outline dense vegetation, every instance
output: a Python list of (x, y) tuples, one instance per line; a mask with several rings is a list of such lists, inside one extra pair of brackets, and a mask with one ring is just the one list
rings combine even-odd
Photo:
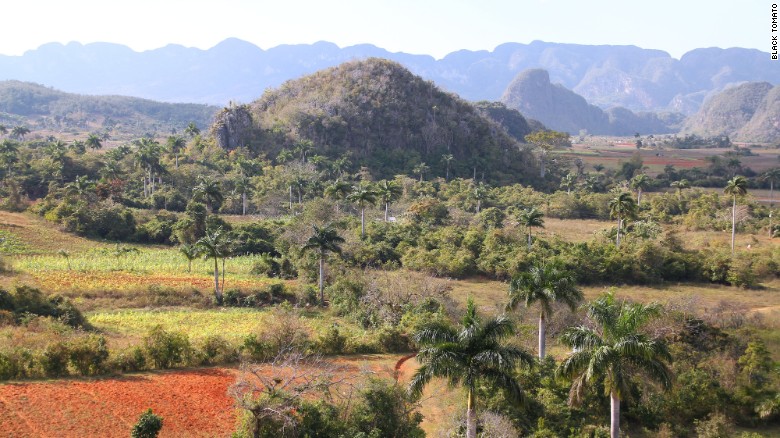
[[(3, 278), (37, 283), (0, 290), (0, 379), (54, 377), (245, 362), (263, 362), (299, 370), (328, 369), (317, 355), (422, 352), (412, 395), (403, 386), (377, 382), (361, 387), (354, 399), (338, 400), (322, 396), (338, 384), (321, 373), (311, 377), (319, 385), (277, 387), (284, 375), (259, 375), (262, 387), (239, 386), (234, 395), (243, 410), (239, 436), (284, 436), (387, 436), (387, 430), (403, 430), (403, 436), (421, 436), (417, 396), (439, 375), (465, 387), (468, 413), (443, 426), (455, 436), (604, 436), (610, 411), (616, 425), (632, 432), (669, 436), (708, 436), (705, 430), (761, 426), (777, 421), (777, 378), (769, 346), (777, 326), (738, 309), (707, 312), (681, 301), (660, 305), (628, 303), (612, 292), (585, 303), (579, 286), (650, 285), (660, 288), (682, 282), (759, 290), (778, 284), (780, 249), (768, 236), (778, 228), (770, 207), (749, 196), (756, 187), (775, 187), (780, 177), (775, 169), (759, 175), (716, 156), (708, 169), (669, 169), (651, 178), (638, 155), (608, 170), (561, 157), (569, 136), (547, 131), (524, 134), (529, 145), (520, 146), (506, 131), (522, 130), (520, 120), (500, 106), (483, 105), (481, 111), (432, 87), (390, 62), (372, 60), (329, 70), (269, 92), (254, 105), (225, 108), (206, 137), (191, 123), (184, 137), (144, 137), (103, 152), (99, 138), (73, 142), (38, 138), (17, 126), (4, 128), (0, 150), (2, 207), (91, 240), (81, 248), (37, 248), (19, 238), (17, 227), (3, 226), (0, 247), (8, 255)], [(501, 295), (479, 308), (454, 294), (452, 279), (477, 278), (501, 281)], [(574, 226), (599, 219), (596, 232), (573, 238), (540, 231), (553, 220)], [(719, 238), (696, 244), (683, 233), (697, 231)], [(717, 192), (694, 188), (687, 180), (721, 185)], [(504, 126), (480, 116), (480, 111), (499, 112)], [(739, 243), (729, 247), (722, 230), (732, 230)], [(540, 360), (532, 360), (532, 344), (538, 340)], [(178, 286), (163, 286), (162, 276), (171, 276)], [(117, 283), (89, 284), (115, 276)], [(559, 344), (577, 349), (569, 357)]]

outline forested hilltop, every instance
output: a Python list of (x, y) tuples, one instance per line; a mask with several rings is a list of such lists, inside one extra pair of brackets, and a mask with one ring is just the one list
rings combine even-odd
[(423, 172), (442, 176), (447, 168), (451, 177), (480, 177), (489, 181), (535, 183), (538, 172), (536, 162), (520, 142), (532, 131), (522, 115), (495, 104), (492, 112), (502, 117), (501, 122), (492, 121), (488, 105), (482, 110), (452, 94), (446, 93), (394, 62), (374, 58), (363, 61), (350, 62), (287, 82), (277, 89), (269, 90), (259, 99), (247, 106), (233, 106), (218, 113), (212, 131), (219, 145), (227, 149), (244, 146), (270, 157), (276, 157), (284, 150), (290, 151), (302, 142), (310, 145), (310, 150), (300, 153), (335, 160), (348, 156), (356, 167), (367, 167), (376, 178), (390, 178), (397, 174), (408, 174), (423, 165)]
[(182, 131), (191, 121), (202, 127), (211, 123), (213, 116), (217, 111), (217, 107), (198, 104), (174, 104), (157, 102), (145, 99), (122, 96), (91, 96), (67, 93), (37, 84), (17, 81), (1, 81), (0, 86), (0, 123), (7, 125), (23, 125), (36, 130), (77, 135), (86, 132), (95, 132), (106, 133), (116, 138), (128, 140), (145, 135), (165, 135), (175, 131)]

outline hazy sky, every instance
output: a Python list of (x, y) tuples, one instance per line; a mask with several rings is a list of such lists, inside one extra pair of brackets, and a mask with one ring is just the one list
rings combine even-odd
[(280, 0), (274, 1), (254, 0), (13, 0), (4, 2), (0, 8), (3, 18), (0, 22), (0, 54), (17, 55), (48, 42), (110, 42), (124, 44), (138, 51), (158, 48), (170, 43), (206, 49), (229, 37), (237, 37), (265, 49), (279, 45), (331, 41), (340, 46), (368, 43), (393, 51), (432, 55), (438, 58), (458, 49), (489, 50), (504, 42), (529, 43), (534, 40), (569, 43), (630, 45), (663, 50), (678, 58), (687, 51), (699, 47), (744, 47), (770, 51), (770, 0), (644, 0), (338, 0)]

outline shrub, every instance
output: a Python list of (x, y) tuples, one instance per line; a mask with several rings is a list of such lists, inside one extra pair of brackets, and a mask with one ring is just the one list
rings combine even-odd
[(154, 414), (151, 408), (150, 408), (140, 416), (139, 420), (133, 427), (131, 434), (131, 438), (156, 438), (163, 426), (163, 418)]
[(79, 373), (84, 376), (100, 374), (105, 370), (105, 363), (109, 356), (109, 352), (104, 336), (90, 335), (71, 341), (68, 345), (70, 362)]
[(57, 342), (52, 344), (47, 345), (39, 359), (40, 364), (44, 374), (49, 377), (59, 377), (68, 375), (68, 363), (70, 352), (67, 344), (61, 342)]
[(136, 346), (118, 353), (111, 361), (109, 368), (125, 372), (131, 372), (146, 370), (146, 359), (144, 351), (141, 347)]
[(236, 362), (238, 359), (239, 353), (229, 342), (220, 336), (216, 335), (211, 335), (205, 338), (201, 346), (202, 360), (202, 364), (209, 365), (231, 363)]
[(341, 334), (338, 326), (335, 324), (330, 327), (326, 333), (320, 337), (317, 343), (318, 350), (326, 354), (339, 354), (343, 353), (347, 344), (347, 337)]
[(34, 357), (31, 351), (24, 348), (17, 347), (15, 348), (4, 352), (0, 352), (0, 380), (6, 380), (22, 378), (27, 376), (29, 370), (34, 366)]
[(162, 369), (170, 368), (176, 365), (182, 364), (186, 362), (191, 351), (191, 347), (188, 339), (185, 334), (168, 332), (158, 325), (150, 330), (149, 334), (144, 339), (144, 350), (146, 354), (151, 360), (155, 368)]
[(408, 335), (393, 327), (383, 327), (378, 334), (378, 340), (385, 352), (393, 353), (408, 352), (412, 350)]

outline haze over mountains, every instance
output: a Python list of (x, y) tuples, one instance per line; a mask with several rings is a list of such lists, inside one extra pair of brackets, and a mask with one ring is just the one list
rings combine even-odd
[(468, 100), (498, 100), (518, 73), (531, 68), (541, 68), (548, 71), (552, 83), (558, 83), (582, 96), (590, 103), (605, 109), (620, 106), (636, 111), (669, 111), (690, 114), (696, 112), (705, 98), (729, 85), (749, 81), (766, 81), (776, 86), (780, 75), (780, 63), (772, 62), (768, 54), (752, 49), (733, 48), (729, 49), (709, 48), (690, 51), (677, 60), (665, 52), (629, 46), (593, 46), (535, 41), (529, 44), (509, 43), (498, 46), (492, 51), (457, 51), (438, 61), (431, 56), (389, 52), (369, 44), (340, 48), (331, 43), (323, 42), (307, 45), (284, 45), (265, 50), (245, 41), (228, 39), (208, 50), (171, 45), (155, 50), (136, 52), (124, 46), (110, 43), (68, 44), (50, 43), (19, 56), (0, 56), (0, 80), (11, 79), (36, 82), (70, 92), (90, 94), (122, 94), (170, 102), (189, 102), (225, 105), (230, 101), (249, 102), (261, 95), (266, 88), (279, 86), (285, 81), (351, 60), (378, 57), (397, 61), (415, 73)]

